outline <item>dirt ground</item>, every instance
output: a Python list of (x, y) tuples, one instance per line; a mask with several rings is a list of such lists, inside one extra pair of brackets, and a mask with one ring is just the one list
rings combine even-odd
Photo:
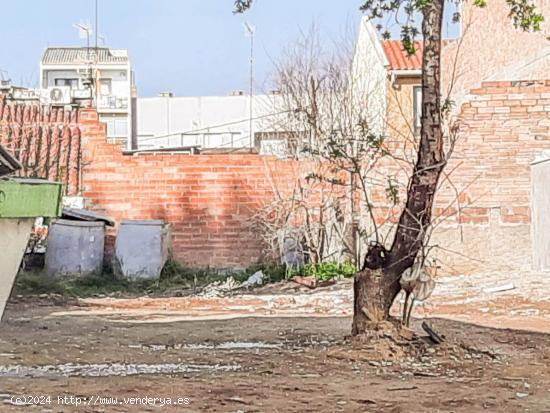
[(387, 348), (349, 340), (351, 303), (351, 284), (347, 283), (312, 291), (281, 285), (265, 287), (256, 292), (226, 297), (197, 297), (118, 299), (102, 297), (54, 304), (51, 297), (29, 301), (15, 299), (9, 306), (0, 329), (0, 412), (389, 412), (550, 412), (550, 304), (547, 278), (535, 275), (516, 284), (512, 290), (495, 293), (483, 292), (483, 288), (494, 283), (489, 274), (478, 281), (472, 278), (439, 281), (433, 299), (417, 308), (413, 328), (421, 334), (420, 321), (429, 321), (446, 339), (442, 345), (433, 345), (424, 337), (415, 342), (399, 339)]

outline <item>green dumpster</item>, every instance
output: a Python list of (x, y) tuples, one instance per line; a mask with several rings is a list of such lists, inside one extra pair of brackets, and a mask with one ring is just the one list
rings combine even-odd
[(58, 183), (35, 179), (13, 178), (0, 178), (0, 321), (2, 316), (29, 239), (34, 221), (38, 217), (55, 217), (60, 216), (62, 192), (62, 185)]

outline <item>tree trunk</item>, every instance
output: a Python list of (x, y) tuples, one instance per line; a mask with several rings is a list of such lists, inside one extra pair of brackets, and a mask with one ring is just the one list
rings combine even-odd
[(403, 271), (412, 266), (418, 253), (422, 247), (424, 238), (432, 217), (432, 207), (440, 175), (446, 163), (443, 145), (441, 118), (440, 68), (441, 62), (441, 31), (443, 16), (444, 0), (432, 0), (422, 10), (423, 17), (422, 30), (424, 45), (422, 79), (422, 108), (421, 131), (417, 159), (409, 185), (405, 207), (401, 214), (393, 243), (389, 251), (378, 245), (371, 247), (368, 252), (363, 269), (356, 275), (354, 287), (354, 316), (352, 334), (361, 334), (378, 322), (390, 319), (389, 311), (400, 289), (399, 280)]
[(389, 319), (389, 311), (393, 301), (392, 299), (391, 284), (382, 269), (369, 269), (367, 268), (359, 272), (356, 276), (354, 282), (354, 293), (355, 297), (354, 308), (354, 316), (352, 328), (352, 335), (360, 334), (375, 327), (380, 322)]

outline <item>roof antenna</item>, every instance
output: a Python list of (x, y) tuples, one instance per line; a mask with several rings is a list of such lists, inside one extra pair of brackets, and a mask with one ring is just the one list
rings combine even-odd
[(98, 0), (95, 0), (95, 48), (97, 53), (98, 43), (98, 32), (99, 34), (98, 27)]
[(92, 31), (89, 23), (80, 23), (78, 24), (73, 24), (73, 28), (74, 27), (79, 30), (79, 37), (81, 38), (85, 38), (87, 41), (87, 58), (89, 61), (90, 57), (90, 35)]
[(245, 35), (250, 37), (250, 53), (249, 92), (249, 130), (250, 148), (254, 147), (253, 122), (253, 91), (254, 71), (253, 73), (254, 65), (254, 38), (256, 30), (254, 26), (246, 22), (244, 23), (245, 31)]

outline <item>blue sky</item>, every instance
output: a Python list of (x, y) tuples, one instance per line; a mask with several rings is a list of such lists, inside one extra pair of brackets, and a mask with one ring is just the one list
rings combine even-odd
[[(361, 17), (358, 0), (257, 0), (255, 7), (245, 15), (232, 15), (233, 0), (99, 0), (99, 33), (104, 36), (108, 47), (129, 49), (136, 77), (139, 96), (153, 96), (162, 91), (172, 91), (179, 96), (208, 95), (225, 95), (234, 90), (248, 90), (249, 40), (244, 34), (243, 22), (248, 21), (256, 27), (255, 89), (268, 89), (268, 81), (274, 62), (287, 44), (298, 37), (301, 30), (307, 30), (314, 22), (328, 47), (351, 31), (355, 30)], [(6, 71), (14, 83), (35, 87), (38, 83), (38, 66), (43, 50), (48, 46), (72, 46), (85, 45), (85, 40), (80, 39), (73, 24), (85, 21), (94, 22), (94, 0), (0, 0), (4, 18), (0, 30), (0, 70)]]

